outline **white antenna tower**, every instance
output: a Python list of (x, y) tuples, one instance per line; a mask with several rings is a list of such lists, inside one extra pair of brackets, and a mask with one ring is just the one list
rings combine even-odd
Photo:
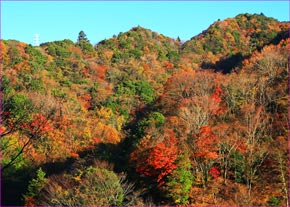
[(35, 46), (39, 46), (39, 34), (36, 33), (34, 36), (34, 42)]

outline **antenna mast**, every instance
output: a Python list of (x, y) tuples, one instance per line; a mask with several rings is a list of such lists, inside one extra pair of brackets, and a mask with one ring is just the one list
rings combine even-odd
[(39, 34), (36, 33), (34, 36), (34, 42), (35, 46), (39, 46)]

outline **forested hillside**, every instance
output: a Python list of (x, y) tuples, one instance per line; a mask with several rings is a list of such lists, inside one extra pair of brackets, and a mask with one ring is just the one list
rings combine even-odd
[(231, 205), (266, 206), (289, 205), (288, 194), (288, 155), (287, 136), (289, 128), (288, 111), (288, 80), (290, 39), (288, 33), (289, 23), (278, 21), (260, 14), (241, 14), (236, 17), (214, 22), (207, 30), (183, 43), (178, 39), (170, 38), (139, 26), (100, 42), (93, 46), (83, 31), (76, 35), (76, 43), (69, 39), (44, 43), (38, 47), (14, 40), (1, 40), (1, 124), (0, 128), (1, 140), (2, 205), (39, 206), (122, 206), (135, 205), (139, 206), (160, 205)]

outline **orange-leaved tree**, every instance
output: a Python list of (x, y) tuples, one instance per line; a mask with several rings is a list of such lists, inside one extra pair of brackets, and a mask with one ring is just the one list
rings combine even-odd
[(21, 123), (19, 127), (20, 132), (24, 135), (22, 140), (20, 140), (21, 144), (20, 149), (16, 154), (12, 156), (9, 162), (2, 167), (2, 171), (3, 170), (13, 165), (14, 165), (18, 158), (19, 157), (23, 154), (25, 149), (27, 149), (30, 145), (35, 143), (39, 141), (45, 136), (52, 130), (53, 130), (53, 126), (51, 124), (49, 119), (41, 114), (34, 114), (31, 120), (27, 121), (26, 120)]

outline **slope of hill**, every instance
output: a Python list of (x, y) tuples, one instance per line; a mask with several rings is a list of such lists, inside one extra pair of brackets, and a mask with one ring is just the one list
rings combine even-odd
[(84, 206), (93, 205), (115, 206), (134, 205), (142, 206), (157, 205), (288, 205), (287, 147), (288, 73), (288, 64), (289, 39), (287, 35), (288, 24), (260, 15), (241, 14), (235, 17), (213, 23), (207, 30), (183, 44), (178, 41), (139, 26), (92, 46), (82, 32), (76, 43), (70, 40), (48, 42), (36, 47), (13, 40), (1, 40), (1, 98), (2, 102), (0, 127), (2, 156), (2, 205)]

